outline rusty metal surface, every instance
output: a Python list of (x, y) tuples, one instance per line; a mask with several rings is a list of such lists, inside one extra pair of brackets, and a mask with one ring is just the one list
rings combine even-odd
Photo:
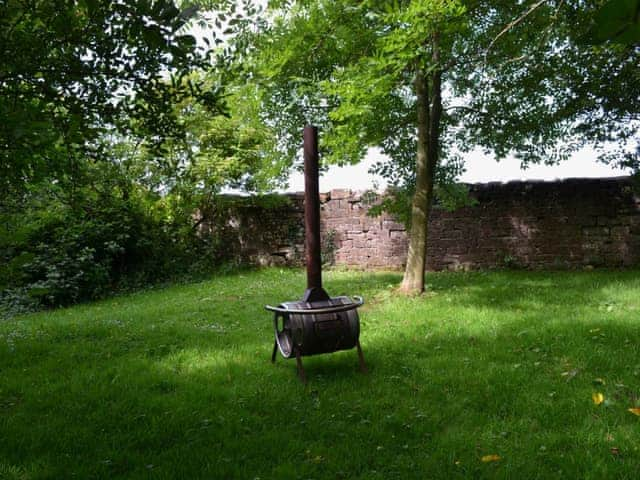
[[(358, 308), (364, 304), (362, 297), (357, 296), (353, 296), (354, 301), (350, 303), (344, 303), (336, 305), (326, 306), (315, 308), (307, 307), (298, 309), (277, 307), (266, 305), (265, 309), (270, 311), (282, 313), (295, 314), (325, 314), (342, 312)], [(301, 302), (305, 304), (309, 303), (309, 300), (303, 298)], [(327, 305), (324, 303), (318, 303), (322, 305)]]
[(320, 224), (319, 170), (318, 137), (317, 127), (306, 125), (303, 133), (304, 147), (305, 201), (305, 253), (307, 272), (307, 289), (322, 288), (321, 265)]

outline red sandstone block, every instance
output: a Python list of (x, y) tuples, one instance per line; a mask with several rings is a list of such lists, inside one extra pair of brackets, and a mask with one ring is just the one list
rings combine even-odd
[(395, 221), (386, 219), (382, 221), (382, 228), (385, 229), (395, 231), (404, 231), (406, 230), (404, 225)]
[(393, 240), (399, 240), (406, 241), (407, 239), (407, 233), (404, 231), (392, 230), (390, 231), (389, 232), (389, 238)]
[(582, 244), (582, 247), (583, 251), (592, 253), (601, 250), (602, 246), (603, 245), (599, 242), (587, 241)]
[(593, 215), (584, 215), (583, 213), (579, 213), (572, 219), (572, 223), (580, 225), (584, 227), (593, 227), (597, 225), (597, 216)]
[[(446, 230), (441, 232), (439, 236), (442, 241), (446, 242), (447, 241), (458, 241), (467, 237), (463, 231), (459, 230)], [(433, 234), (436, 232), (430, 232), (431, 238), (433, 238)]]
[(582, 231), (584, 236), (589, 237), (608, 237), (611, 230), (607, 227), (586, 227), (582, 229)]
[(340, 224), (344, 223), (345, 219), (349, 219), (351, 216), (349, 211), (346, 211), (341, 209), (337, 209), (331, 212), (330, 211), (329, 218), (330, 218), (334, 221), (338, 222)]
[(452, 245), (448, 245), (443, 249), (445, 250), (447, 255), (459, 255), (466, 254), (469, 250), (468, 246), (459, 244), (454, 244)]
[(353, 191), (355, 192), (350, 192), (350, 195), (348, 199), (350, 203), (360, 203), (361, 201), (362, 196), (362, 192), (358, 191)]
[(330, 191), (330, 196), (332, 200), (348, 199), (351, 195), (351, 194), (350, 190), (346, 189), (334, 189)]
[(479, 236), (487, 238), (497, 237), (501, 237), (506, 236), (511, 234), (513, 230), (510, 226), (508, 227), (496, 225), (492, 226), (484, 226), (478, 229)]
[(331, 200), (323, 204), (325, 210), (329, 212), (334, 211), (335, 211), (341, 208), (341, 204), (339, 199), (334, 199), (332, 198)]
[(376, 227), (380, 228), (382, 223), (380, 219), (378, 218), (368, 216), (366, 213), (363, 213), (358, 216), (362, 224), (365, 224), (371, 227)]

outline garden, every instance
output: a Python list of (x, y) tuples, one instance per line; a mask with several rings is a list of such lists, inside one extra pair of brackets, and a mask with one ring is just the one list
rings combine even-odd
[(336, 294), (358, 292), (367, 302), (361, 309), (361, 341), (370, 373), (360, 374), (355, 350), (304, 358), (308, 381), (306, 388), (295, 375), (295, 360), (270, 360), (273, 335), (271, 316), (262, 307), (278, 298), (297, 298), (303, 278), (300, 270), (266, 269), (213, 277), (205, 281), (146, 291), (79, 306), (20, 317), (0, 324), (0, 359), (2, 384), (0, 392), (0, 477), (14, 479), (49, 478), (365, 478), (635, 478), (640, 464), (640, 326), (640, 277), (637, 271), (440, 273), (429, 276), (429, 293), (415, 298), (395, 294), (399, 273), (328, 271), (325, 287)]
[[(188, 479), (637, 478), (640, 471), (640, 91), (640, 1), (527, 0), (523, 1), (166, 0), (0, 1), (0, 479), (184, 478)], [(521, 169), (579, 159), (586, 150), (601, 164), (625, 173), (622, 178), (476, 185), (461, 182), (470, 158), (517, 161)], [(367, 191), (319, 191), (318, 174), (366, 161), (375, 180)], [(265, 307), (301, 298), (306, 256), (308, 289), (300, 311), (281, 311), (279, 324)], [(274, 325), (297, 342), (292, 351), (274, 349)], [(307, 198), (291, 193), (291, 177), (305, 170)], [(314, 352), (301, 332), (300, 315), (311, 328)], [(359, 338), (367, 369), (360, 369)]]

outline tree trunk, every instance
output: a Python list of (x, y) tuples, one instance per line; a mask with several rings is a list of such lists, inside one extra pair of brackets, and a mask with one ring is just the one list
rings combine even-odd
[[(403, 279), (400, 290), (408, 294), (419, 294), (424, 292), (424, 282), (428, 233), (428, 220), (433, 198), (435, 174), (439, 158), (439, 128), (442, 111), (441, 86), (441, 79), (442, 73), (439, 69), (428, 75), (423, 69), (418, 69), (414, 85), (417, 98), (417, 127), (418, 133), (416, 163), (416, 179), (415, 192), (412, 200), (411, 215), (411, 228), (409, 234), (409, 250)], [(439, 61), (438, 35), (434, 35), (433, 40), (433, 48), (432, 61), (437, 65)], [(429, 86), (431, 86), (431, 95), (429, 95)]]

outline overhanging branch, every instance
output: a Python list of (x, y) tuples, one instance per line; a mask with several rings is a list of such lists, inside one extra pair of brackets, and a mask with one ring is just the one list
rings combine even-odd
[(499, 32), (497, 36), (493, 38), (484, 53), (485, 64), (486, 63), (486, 59), (491, 49), (496, 42), (505, 34), (520, 23), (538, 8), (550, 0), (540, 0), (533, 5), (525, 12), (517, 18), (508, 24)]

